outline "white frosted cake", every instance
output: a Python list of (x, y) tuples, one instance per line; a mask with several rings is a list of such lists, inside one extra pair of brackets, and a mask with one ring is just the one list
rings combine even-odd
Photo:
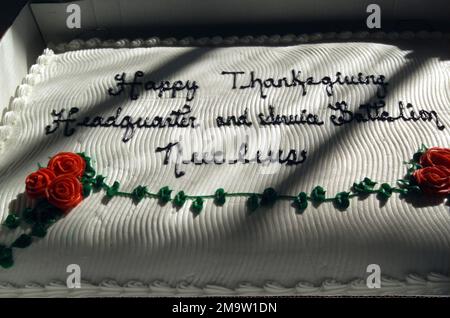
[(450, 189), (450, 48), (448, 35), (439, 33), (344, 33), (295, 36), (167, 40), (75, 41), (46, 50), (30, 71), (1, 121), (0, 135), (0, 296), (235, 295), (380, 295), (450, 294), (450, 213), (448, 199)]

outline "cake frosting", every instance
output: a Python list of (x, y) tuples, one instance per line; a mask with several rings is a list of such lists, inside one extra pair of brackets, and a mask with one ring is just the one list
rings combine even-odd
[[(74, 41), (45, 50), (24, 80), (4, 117), (0, 129), (0, 220), (34, 203), (25, 193), (25, 178), (60, 152), (83, 153), (90, 157), (92, 166), (111, 188), (116, 180), (124, 193), (132, 193), (140, 185), (153, 194), (140, 200), (121, 195), (105, 197), (105, 191), (93, 192), (50, 227), (44, 238), (34, 237), (31, 246), (13, 249), (14, 266), (0, 269), (0, 296), (180, 295), (245, 294), (259, 295), (320, 294), (449, 294), (450, 211), (445, 196), (403, 195), (395, 183), (405, 178), (409, 161), (420, 146), (447, 148), (450, 144), (450, 63), (448, 35), (440, 33), (395, 33), (378, 35), (343, 33), (278, 37), (145, 40), (99, 41)], [(387, 195), (355, 195), (354, 184), (366, 180), (393, 186)], [(68, 289), (65, 284), (69, 264), (79, 264), (83, 283), (80, 289)], [(369, 264), (378, 264), (381, 270), (381, 289), (368, 289), (365, 283)], [(247, 158), (280, 154), (271, 165), (243, 161), (229, 162), (245, 148)], [(0, 245), (8, 246), (27, 230), (22, 227), (11, 229), (1, 227)], [(204, 156), (222, 150), (226, 163), (201, 161)], [(330, 202), (310, 202), (318, 186), (325, 190)], [(277, 198), (270, 205), (260, 203), (268, 189), (276, 191)], [(174, 205), (174, 196), (181, 191), (189, 195), (184, 204)], [(296, 199), (303, 191), (308, 198), (307, 207), (299, 209)], [(158, 200), (157, 193), (167, 186), (170, 203)], [(229, 194), (220, 205), (216, 200), (218, 188)], [(255, 210), (248, 204), (257, 193)]]

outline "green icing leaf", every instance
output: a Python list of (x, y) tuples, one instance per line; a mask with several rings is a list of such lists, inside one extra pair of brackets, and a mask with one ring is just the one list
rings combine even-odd
[(0, 266), (6, 269), (12, 267), (14, 263), (12, 256), (11, 258), (0, 259)]
[(407, 192), (406, 194), (410, 195), (411, 194), (420, 194), (422, 191), (420, 187), (416, 185), (411, 185), (406, 188)]
[(423, 153), (419, 151), (419, 152), (414, 153), (412, 160), (412, 163), (417, 163), (419, 162), (421, 157), (423, 154)]
[(297, 208), (299, 213), (301, 213), (307, 208), (308, 204), (308, 198), (306, 193), (304, 192), (300, 192), (296, 198), (294, 200), (294, 204)]
[(0, 259), (7, 258), (11, 256), (12, 254), (12, 249), (7, 247), (3, 245), (0, 245)]
[(94, 190), (95, 191), (99, 191), (102, 187), (103, 189), (105, 177), (101, 175), (97, 175), (93, 181), (92, 185)]
[(311, 195), (311, 200), (314, 202), (319, 203), (324, 202), (326, 198), (325, 195), (326, 191), (320, 186), (317, 186), (312, 190)]
[(376, 184), (376, 182), (375, 182), (370, 179), (366, 177), (364, 180), (359, 183), (354, 183), (352, 189), (354, 193), (359, 194), (370, 194), (373, 190), (373, 189)]
[(224, 190), (225, 189), (220, 188), (216, 190), (214, 196), (214, 201), (216, 205), (221, 206), (225, 203), (226, 199), (226, 194)]
[(96, 171), (90, 166), (86, 166), (86, 168), (84, 172), (84, 175), (90, 178), (94, 177), (96, 173)]
[(259, 206), (259, 200), (258, 195), (254, 194), (251, 194), (248, 199), (247, 202), (247, 206), (250, 211), (251, 212), (255, 211)]
[(179, 207), (183, 206), (187, 198), (186, 193), (185, 195), (184, 191), (181, 191), (177, 193), (174, 198), (173, 201), (174, 204)]
[(35, 224), (32, 229), (31, 236), (40, 237), (40, 238), (45, 237), (46, 233), (47, 235), (47, 230), (45, 226), (42, 224)]
[(397, 189), (397, 192), (399, 192), (405, 195), (410, 195), (422, 193), (420, 187), (416, 184), (415, 180), (411, 177), (410, 179), (403, 179), (397, 180), (397, 184), (402, 187), (401, 189)]
[(108, 188), (106, 192), (106, 196), (109, 198), (116, 196), (119, 191), (120, 183), (116, 181), (115, 181), (112, 186)]
[(11, 246), (13, 247), (20, 248), (25, 248), (29, 246), (32, 242), (32, 238), (30, 235), (26, 234), (23, 234), (17, 238), (12, 244)]
[(17, 228), (20, 224), (20, 217), (17, 216), (13, 214), (9, 214), (11, 215), (8, 215), (3, 224), (5, 226), (9, 228), (9, 229), (13, 229)]
[(273, 205), (276, 201), (278, 197), (278, 195), (276, 191), (272, 188), (268, 188), (264, 190), (261, 197), (261, 205), (264, 206), (269, 206)]
[(349, 192), (341, 192), (335, 195), (334, 202), (335, 204), (338, 209), (344, 209), (348, 208), (349, 204), (350, 204), (349, 199)]
[(411, 181), (407, 179), (399, 179), (398, 181), (397, 179), (397, 184), (403, 187), (407, 187), (411, 185)]
[(407, 170), (407, 175), (408, 177), (412, 177), (413, 173), (417, 170), (422, 168), (422, 166), (420, 164), (412, 162), (409, 163), (410, 167)]
[(25, 208), (22, 213), (22, 217), (25, 222), (29, 224), (34, 223), (33, 219), (34, 217), (34, 209), (30, 208)]
[(142, 186), (137, 186), (132, 192), (131, 194), (133, 199), (136, 203), (139, 203), (146, 195), (148, 193), (147, 188), (148, 187)]
[(64, 213), (56, 208), (52, 208), (44, 211), (40, 214), (40, 216), (37, 222), (47, 227), (56, 222), (63, 214)]
[(63, 215), (62, 211), (45, 201), (41, 201), (32, 209), (28, 208), (23, 211), (23, 218), (26, 223), (33, 225), (38, 223), (43, 225), (48, 226), (54, 223), (59, 218)]
[(382, 183), (378, 191), (378, 193), (381, 199), (385, 200), (392, 196), (392, 188), (389, 184), (385, 183)]
[(364, 194), (368, 193), (366, 188), (360, 183), (353, 183), (352, 190), (354, 193), (359, 194)]
[(83, 183), (83, 196), (84, 198), (88, 197), (91, 193), (92, 189), (92, 187), (90, 183)]
[(90, 177), (83, 176), (81, 179), (81, 183), (84, 184), (88, 183), (86, 184), (88, 184), (92, 183), (94, 179), (92, 178), (88, 178)]
[(94, 177), (96, 173), (94, 169), (91, 164), (91, 158), (87, 156), (86, 156), (84, 152), (80, 152), (82, 153), (76, 153), (80, 156), (85, 160), (86, 164), (85, 170), (84, 173), (84, 177), (90, 178)]
[(170, 201), (171, 200), (171, 196), (172, 190), (170, 190), (168, 186), (164, 186), (159, 190), (157, 195), (159, 199), (162, 203), (166, 203)]
[(377, 183), (373, 181), (367, 177), (366, 176), (362, 182), (365, 183), (363, 184), (372, 189), (373, 189), (373, 188), (376, 184)]
[(1, 245), (0, 246), (0, 266), (6, 269), (7, 268), (9, 268), (13, 265), (14, 261), (13, 263), (12, 249), (8, 247)]
[(420, 161), (421, 156), (426, 152), (428, 148), (423, 144), (422, 144), (417, 151), (413, 156), (413, 157), (412, 161), (416, 163)]
[(85, 153), (83, 152), (78, 152), (80, 153), (75, 153), (84, 159), (86, 161), (91, 158), (87, 157)]
[(203, 208), (203, 204), (204, 200), (200, 197), (196, 197), (192, 203), (191, 207), (193, 212), (197, 215), (201, 212)]

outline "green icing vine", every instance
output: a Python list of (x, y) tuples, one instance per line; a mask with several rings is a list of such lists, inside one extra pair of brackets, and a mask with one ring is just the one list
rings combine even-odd
[(13, 257), (12, 248), (25, 248), (32, 244), (33, 237), (42, 238), (47, 234), (47, 229), (63, 216), (63, 213), (59, 210), (45, 201), (40, 201), (32, 208), (26, 208), (18, 214), (12, 213), (7, 217), (3, 223), (3, 226), (12, 230), (22, 226), (26, 233), (20, 235), (17, 239), (8, 246), (0, 245), (0, 266), (4, 268), (10, 268), (13, 264)]
[[(377, 183), (366, 177), (361, 182), (355, 182), (349, 191), (340, 192), (331, 197), (326, 197), (326, 190), (320, 186), (314, 187), (310, 193), (302, 192), (294, 196), (279, 194), (274, 188), (266, 188), (262, 193), (228, 192), (221, 188), (217, 189), (213, 195), (187, 195), (184, 191), (180, 191), (173, 195), (173, 190), (166, 186), (162, 187), (156, 192), (152, 192), (145, 186), (139, 185), (130, 192), (120, 191), (120, 183), (116, 180), (109, 186), (105, 181), (105, 176), (97, 175), (90, 158), (83, 153), (78, 153), (86, 162), (84, 173), (81, 179), (83, 198), (87, 197), (93, 192), (105, 191), (105, 195), (109, 199), (117, 196), (130, 197), (136, 205), (146, 198), (159, 200), (160, 204), (166, 204), (170, 202), (177, 207), (183, 207), (187, 201), (191, 201), (190, 209), (195, 216), (202, 212), (205, 200), (212, 200), (218, 206), (223, 206), (229, 197), (242, 197), (247, 198), (247, 206), (249, 213), (255, 213), (259, 207), (272, 207), (278, 200), (290, 201), (298, 214), (302, 214), (311, 203), (316, 206), (326, 202), (332, 202), (336, 208), (342, 211), (349, 207), (350, 199), (354, 197), (364, 197), (375, 193), (380, 200), (388, 200), (394, 192), (403, 195), (418, 194), (421, 190), (412, 176), (415, 171), (421, 168), (419, 161), (421, 156), (427, 149), (424, 145), (414, 154), (413, 158), (405, 163), (408, 167), (405, 178), (398, 180), (396, 186), (392, 186), (387, 183), (382, 183), (377, 188)], [(3, 221), (3, 226), (12, 230), (22, 227), (27, 230), (8, 246), (0, 245), (0, 267), (8, 268), (13, 265), (13, 248), (25, 248), (32, 244), (34, 238), (41, 238), (45, 236), (49, 227), (65, 214), (44, 200), (40, 200), (33, 208), (26, 208), (20, 213), (12, 213)]]
[(180, 207), (184, 205), (187, 200), (192, 200), (191, 208), (193, 213), (198, 214), (202, 211), (203, 205), (205, 199), (213, 199), (215, 204), (219, 206), (224, 205), (227, 197), (247, 197), (247, 205), (250, 211), (254, 211), (260, 206), (271, 206), (278, 200), (290, 200), (301, 214), (308, 206), (308, 201), (317, 205), (324, 202), (333, 202), (338, 209), (346, 209), (349, 205), (350, 199), (357, 196), (364, 196), (372, 194), (377, 194), (380, 199), (387, 200), (394, 192), (406, 195), (421, 192), (420, 188), (416, 185), (411, 177), (414, 171), (422, 167), (418, 163), (420, 157), (427, 149), (423, 144), (420, 149), (416, 152), (411, 160), (405, 163), (409, 165), (407, 176), (403, 179), (398, 180), (398, 187), (392, 186), (387, 183), (383, 183), (377, 188), (374, 187), (378, 184), (367, 177), (360, 182), (353, 184), (350, 192), (339, 192), (333, 197), (326, 197), (326, 190), (320, 186), (313, 188), (309, 196), (304, 192), (300, 192), (297, 196), (287, 195), (280, 195), (272, 188), (267, 188), (261, 193), (244, 193), (240, 192), (230, 193), (225, 192), (222, 188), (217, 189), (213, 195), (198, 195), (194, 196), (186, 195), (184, 191), (179, 191), (172, 199), (171, 195), (173, 190), (166, 186), (162, 187), (157, 193), (152, 193), (144, 186), (138, 186), (131, 192), (123, 192), (119, 191), (120, 184), (116, 180), (111, 187), (104, 182), (105, 177), (101, 175), (95, 177), (95, 170), (89, 165), (91, 171), (93, 172), (91, 177), (82, 179), (84, 189), (89, 189), (86, 195), (89, 195), (91, 189), (97, 190), (104, 189), (109, 198), (116, 196), (127, 196), (132, 198), (138, 204), (143, 198), (158, 198), (161, 203), (173, 202), (174, 205)]

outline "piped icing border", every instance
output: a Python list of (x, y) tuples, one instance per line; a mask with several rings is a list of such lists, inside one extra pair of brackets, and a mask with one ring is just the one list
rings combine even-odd
[(150, 297), (173, 296), (297, 296), (305, 295), (310, 296), (374, 296), (393, 295), (400, 296), (413, 295), (450, 295), (450, 277), (435, 273), (429, 273), (424, 277), (414, 274), (407, 275), (402, 281), (384, 276), (381, 277), (380, 288), (368, 289), (365, 279), (357, 279), (346, 283), (342, 283), (335, 280), (326, 280), (317, 285), (306, 282), (300, 282), (290, 287), (274, 282), (267, 282), (261, 286), (244, 282), (239, 284), (234, 289), (214, 284), (210, 284), (200, 287), (187, 282), (180, 282), (175, 285), (171, 285), (165, 282), (159, 281), (148, 283), (137, 281), (131, 281), (121, 284), (114, 280), (104, 280), (98, 284), (82, 281), (79, 288), (67, 288), (67, 285), (60, 281), (55, 281), (44, 285), (32, 283), (21, 286), (5, 283), (0, 283), (0, 298), (25, 297)]
[(377, 183), (366, 177), (362, 181), (353, 183), (351, 190), (339, 192), (332, 197), (327, 197), (325, 189), (320, 186), (315, 186), (309, 194), (303, 191), (295, 195), (280, 194), (272, 187), (266, 188), (262, 193), (248, 192), (227, 192), (222, 188), (217, 189), (214, 194), (201, 194), (190, 195), (179, 189), (174, 196), (169, 186), (163, 186), (156, 192), (152, 192), (144, 185), (137, 185), (132, 191), (120, 191), (120, 181), (114, 181), (111, 185), (105, 182), (106, 177), (96, 173), (91, 158), (82, 153), (61, 152), (52, 157), (45, 168), (41, 166), (27, 177), (25, 183), (25, 193), (34, 201), (32, 206), (26, 208), (19, 213), (11, 212), (3, 222), (4, 227), (13, 230), (22, 225), (27, 230), (8, 246), (0, 244), (0, 267), (7, 269), (14, 265), (13, 248), (25, 248), (31, 245), (35, 238), (41, 238), (45, 237), (49, 228), (62, 217), (66, 215), (93, 192), (104, 191), (107, 200), (117, 196), (131, 198), (136, 205), (145, 199), (157, 199), (162, 206), (170, 202), (176, 208), (180, 208), (191, 200), (190, 209), (195, 217), (202, 212), (205, 200), (213, 200), (216, 206), (223, 206), (229, 197), (244, 197), (247, 201), (247, 209), (249, 213), (255, 213), (260, 206), (270, 208), (278, 201), (287, 199), (298, 214), (302, 214), (308, 207), (311, 202), (315, 207), (326, 202), (332, 202), (337, 210), (344, 211), (349, 207), (351, 198), (358, 197), (362, 199), (376, 193), (378, 200), (387, 201), (395, 192), (404, 197), (408, 197), (421, 195), (437, 197), (443, 203), (445, 198), (450, 195), (450, 149), (438, 147), (428, 148), (422, 145), (409, 161), (404, 162), (408, 167), (405, 177), (397, 181), (397, 187), (384, 182), (376, 188)]
[(7, 147), (7, 143), (10, 143), (14, 137), (16, 128), (16, 124), (21, 113), (24, 108), (28, 107), (29, 98), (34, 86), (40, 82), (42, 74), (46, 68), (50, 67), (50, 65), (54, 63), (57, 57), (51, 49), (45, 49), (42, 54), (37, 59), (37, 63), (31, 66), (28, 73), (17, 88), (15, 95), (9, 106), (5, 108), (5, 112), (2, 118), (0, 116), (0, 154), (5, 154)]
[(438, 31), (431, 32), (423, 30), (415, 32), (411, 31), (395, 32), (388, 32), (380, 31), (372, 32), (364, 31), (354, 32), (350, 31), (319, 33), (315, 33), (309, 34), (305, 33), (301, 34), (273, 35), (269, 36), (265, 35), (255, 36), (250, 35), (244, 36), (234, 36), (224, 37), (220, 36), (204, 37), (186, 37), (179, 39), (174, 37), (162, 38), (155, 36), (144, 39), (140, 38), (132, 40), (128, 39), (124, 39), (112, 40), (114, 39), (103, 40), (99, 38), (92, 38), (88, 40), (75, 39), (67, 43), (51, 44), (50, 42), (49, 47), (53, 49), (58, 53), (83, 49), (106, 48), (127, 48), (150, 47), (173, 47), (194, 46), (199, 47), (224, 46), (269, 45), (267, 46), (280, 45), (289, 45), (320, 42), (334, 40), (338, 41), (353, 40), (412, 40), (416, 39), (421, 40), (450, 40), (450, 33), (446, 33)]

